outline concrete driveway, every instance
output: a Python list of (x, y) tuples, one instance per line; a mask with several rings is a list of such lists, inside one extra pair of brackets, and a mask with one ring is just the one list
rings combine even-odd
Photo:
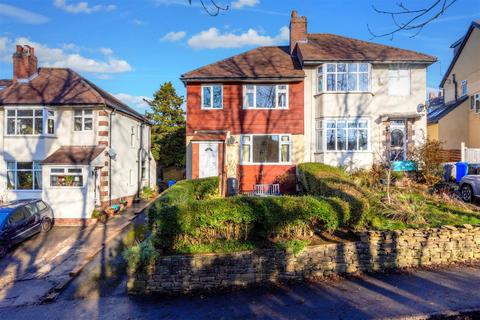
[(19, 306), (37, 303), (49, 299), (64, 288), (104, 247), (107, 243), (120, 234), (123, 229), (127, 227), (147, 203), (142, 202), (129, 209), (125, 210), (123, 214), (111, 219), (106, 224), (100, 223), (85, 227), (54, 227), (49, 233), (36, 235), (11, 250), (0, 262), (0, 308)]

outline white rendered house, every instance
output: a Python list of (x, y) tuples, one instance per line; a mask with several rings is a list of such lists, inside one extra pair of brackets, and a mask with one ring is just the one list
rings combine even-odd
[(29, 198), (42, 199), (52, 206), (57, 223), (84, 223), (88, 221), (95, 207), (105, 207), (123, 199), (131, 203), (144, 186), (155, 187), (156, 167), (150, 151), (150, 125), (144, 117), (72, 70), (63, 68), (38, 68), (34, 48), (27, 46), (18, 46), (13, 56), (13, 80), (0, 80), (0, 179), (0, 201)]

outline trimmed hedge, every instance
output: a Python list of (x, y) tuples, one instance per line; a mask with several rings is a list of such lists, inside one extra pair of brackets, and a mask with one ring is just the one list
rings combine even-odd
[(218, 179), (208, 179), (183, 181), (175, 185), (162, 195), (150, 212), (150, 221), (155, 232), (154, 242), (156, 246), (169, 250), (188, 244), (210, 243), (217, 240), (245, 240), (264, 241), (272, 237), (286, 237), (304, 235), (309, 235), (316, 231), (333, 230), (338, 227), (338, 209), (342, 204), (334, 199), (325, 199), (308, 196), (301, 197), (289, 196), (267, 197), (255, 197), (239, 196), (224, 198), (216, 198), (218, 191), (214, 186), (218, 185)]
[(303, 163), (298, 166), (299, 182), (303, 193), (305, 194), (330, 198), (339, 204), (338, 210), (341, 216), (340, 222), (342, 226), (355, 227), (361, 226), (365, 221), (365, 214), (370, 208), (368, 197), (366, 192), (360, 187), (355, 184), (347, 173), (340, 168), (330, 166), (320, 163)]

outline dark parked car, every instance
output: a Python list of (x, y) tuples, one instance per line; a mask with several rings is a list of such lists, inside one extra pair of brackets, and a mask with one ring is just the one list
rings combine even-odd
[(41, 200), (35, 199), (31, 199), (27, 200), (17, 200), (0, 206), (0, 257), (2, 257), (6, 254), (8, 249), (15, 245), (40, 232), (48, 232), (52, 228), (54, 219), (52, 210), (46, 203)]

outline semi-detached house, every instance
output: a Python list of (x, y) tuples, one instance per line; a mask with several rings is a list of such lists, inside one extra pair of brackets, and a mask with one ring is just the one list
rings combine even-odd
[(0, 196), (2, 201), (30, 198), (42, 199), (51, 205), (55, 216), (55, 223), (87, 223), (95, 207), (104, 207), (123, 199), (131, 203), (143, 186), (155, 186), (155, 163), (150, 152), (150, 125), (143, 116), (72, 70), (64, 68), (37, 68), (37, 59), (32, 47), (18, 45), (13, 56), (13, 79), (0, 81), (0, 184)]
[(390, 159), (401, 161), (409, 158), (415, 145), (423, 142), (426, 135), (426, 118), (424, 105), (426, 97), (426, 68), (437, 59), (425, 54), (331, 34), (307, 33), (307, 19), (292, 12), (290, 24), (290, 46), (272, 46), (260, 47), (183, 74), (181, 78), (187, 88), (187, 178), (195, 178), (213, 176), (238, 179), (240, 192), (252, 191), (259, 184), (280, 183), (283, 190), (291, 188), (296, 164), (303, 162), (318, 162), (350, 168), (370, 167), (375, 161)]

